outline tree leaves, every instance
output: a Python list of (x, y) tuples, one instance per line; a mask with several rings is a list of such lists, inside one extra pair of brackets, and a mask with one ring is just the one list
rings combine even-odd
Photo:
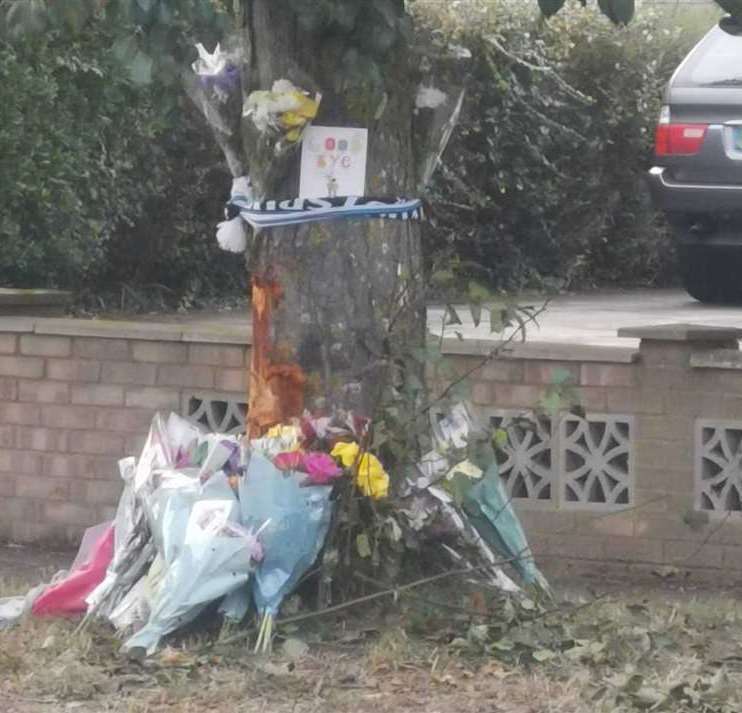
[(4, 24), (8, 31), (12, 37), (19, 37), (30, 32), (40, 32), (45, 28), (47, 20), (46, 6), (44, 0), (15, 0), (10, 3), (4, 19)]
[(551, 17), (560, 11), (565, 4), (565, 0), (537, 0), (542, 13), (547, 18)]
[(144, 85), (150, 84), (152, 80), (153, 59), (140, 50), (138, 50), (129, 64), (127, 68), (131, 79), (135, 84)]
[[(635, 0), (597, 0), (601, 12), (609, 18), (614, 24), (621, 25), (626, 25), (632, 20), (635, 12)], [(558, 13), (565, 5), (565, 0), (538, 0), (539, 6), (543, 15), (547, 18), (551, 17)], [(739, 0), (716, 0), (722, 6), (726, 3), (730, 4), (739, 3)], [(586, 0), (580, 0), (582, 5), (586, 7)]]
[(598, 0), (598, 4), (602, 12), (613, 22), (618, 25), (626, 25), (632, 20), (635, 12), (635, 0)]
[(727, 12), (731, 15), (742, 18), (742, 0), (716, 0), (716, 2), (723, 10)]

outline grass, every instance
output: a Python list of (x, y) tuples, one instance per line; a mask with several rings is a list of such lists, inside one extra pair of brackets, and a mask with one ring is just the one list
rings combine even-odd
[[(556, 607), (526, 603), (525, 607), (506, 605), (462, 584), (447, 590), (433, 589), (384, 609), (352, 610), (343, 619), (316, 619), (281, 634), (306, 641), (310, 653), (294, 660), (283, 653), (280, 638), (272, 659), (252, 656), (249, 642), (224, 646), (200, 636), (176, 643), (143, 663), (130, 662), (119, 654), (119, 639), (102, 623), (76, 635), (74, 621), (28, 621), (0, 635), (0, 695), (8, 713), (49, 713), (59, 711), (134, 713), (226, 711), (241, 713), (304, 711), (383, 713), (387, 711), (495, 711), (499, 713), (616, 713), (652, 710), (682, 712), (731, 713), (742, 709), (742, 603), (733, 598), (708, 592), (689, 597), (658, 590), (615, 592), (597, 600), (578, 594)], [(18, 585), (0, 581), (0, 592), (18, 591)], [(474, 618), (459, 609), (479, 612)]]

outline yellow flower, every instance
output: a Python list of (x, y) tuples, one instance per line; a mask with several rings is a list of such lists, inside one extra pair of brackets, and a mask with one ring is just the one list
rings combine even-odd
[(281, 449), (284, 451), (292, 451), (299, 450), (301, 438), (301, 431), (299, 427), (290, 425), (276, 425), (268, 430), (264, 437), (266, 439), (280, 439), (284, 448)]
[(337, 443), (330, 455), (339, 459), (345, 468), (352, 468), (358, 461), (358, 468), (356, 478), (356, 485), (365, 496), (375, 499), (381, 499), (388, 496), (390, 480), (381, 463), (373, 454), (365, 453), (359, 458), (360, 449), (357, 443)]
[(374, 499), (381, 499), (388, 497), (389, 485), (389, 476), (384, 470), (379, 460), (373, 454), (364, 454), (360, 460), (356, 482), (357, 485), (364, 494)]
[(357, 443), (338, 442), (331, 452), (332, 457), (340, 459), (341, 463), (345, 468), (349, 468), (353, 466), (357, 460), (360, 448)]

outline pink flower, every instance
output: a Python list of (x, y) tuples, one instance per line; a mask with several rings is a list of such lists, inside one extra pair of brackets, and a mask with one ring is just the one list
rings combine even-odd
[(309, 479), (313, 484), (322, 485), (327, 484), (334, 479), (342, 475), (342, 471), (337, 465), (333, 458), (327, 454), (318, 452), (304, 454), (302, 460), (302, 468), (309, 474)]
[(274, 460), (274, 465), (281, 470), (298, 470), (302, 469), (303, 461), (303, 454), (299, 451), (291, 451), (278, 454)]

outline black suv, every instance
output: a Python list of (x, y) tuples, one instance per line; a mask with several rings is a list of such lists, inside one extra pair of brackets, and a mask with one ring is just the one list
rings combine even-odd
[(703, 302), (742, 302), (742, 21), (727, 17), (711, 30), (691, 52), (676, 71), (668, 85), (656, 135), (656, 165), (650, 170), (649, 179), (655, 203), (664, 210), (679, 239), (680, 256), (685, 287), (692, 296)]

